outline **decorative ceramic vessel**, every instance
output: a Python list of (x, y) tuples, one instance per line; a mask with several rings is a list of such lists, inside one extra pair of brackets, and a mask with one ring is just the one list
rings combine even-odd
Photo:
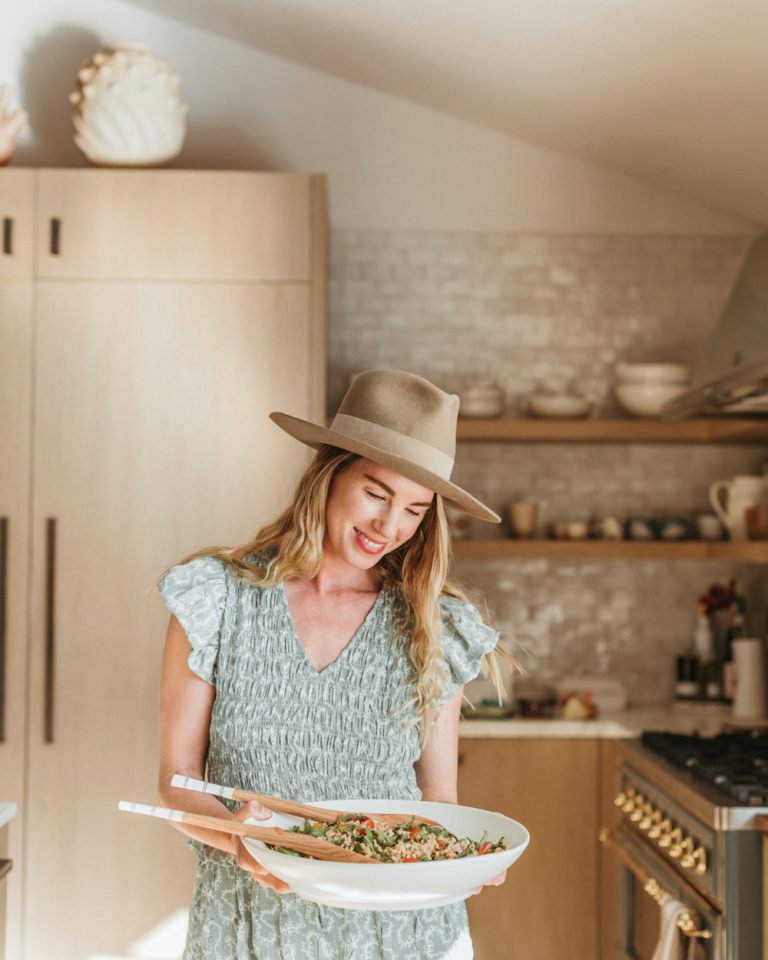
[(145, 47), (127, 43), (117, 43), (106, 48), (82, 66), (78, 74), (77, 87), (69, 99), (74, 105), (75, 142), (88, 160), (97, 165), (120, 166), (157, 166), (168, 162), (180, 152), (186, 131), (187, 105), (181, 101), (179, 79), (168, 62), (157, 57)]
[(11, 105), (14, 89), (8, 85), (0, 85), (0, 165), (6, 165), (10, 160), (14, 151), (16, 141), (26, 124), (28, 115), (21, 109), (13, 109)]

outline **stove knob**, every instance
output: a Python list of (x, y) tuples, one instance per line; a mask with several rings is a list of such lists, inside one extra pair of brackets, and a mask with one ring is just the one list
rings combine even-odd
[(669, 835), (669, 848), (668, 853), (670, 857), (677, 859), (681, 857), (683, 850), (682, 846), (683, 840), (682, 832), (681, 828), (677, 827)]
[[(638, 794), (636, 798), (635, 797), (634, 807), (630, 815), (630, 819), (632, 822), (636, 822), (640, 821), (643, 815), (642, 808), (645, 802), (645, 798), (642, 794)], [(626, 810), (626, 806), (622, 809)]]
[(644, 805), (642, 818), (638, 824), (640, 830), (648, 831), (654, 822), (653, 817), (656, 815), (657, 811), (655, 811), (652, 803), (649, 802)]
[(657, 809), (654, 812), (652, 819), (652, 824), (648, 832), (649, 838), (656, 840), (659, 838), (662, 832), (662, 814), (661, 810)]
[(670, 846), (671, 842), (670, 836), (671, 826), (671, 822), (669, 818), (665, 818), (659, 826), (659, 834), (658, 845), (663, 848)]
[(707, 871), (707, 863), (706, 852), (704, 848), (700, 846), (693, 852), (693, 856), (695, 863), (695, 872), (701, 875), (705, 874)]
[(631, 789), (627, 791), (627, 798), (621, 809), (626, 813), (632, 813), (636, 807), (636, 805), (642, 803), (644, 799), (641, 794), (635, 794)]
[[(693, 854), (693, 841), (692, 837), (686, 836), (680, 845), (681, 861), (681, 866), (687, 869), (692, 869), (695, 865), (695, 860)], [(669, 855), (674, 856), (671, 850)]]

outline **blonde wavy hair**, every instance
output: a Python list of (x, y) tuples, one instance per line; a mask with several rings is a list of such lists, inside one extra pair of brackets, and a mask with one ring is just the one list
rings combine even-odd
[[(383, 582), (399, 586), (406, 601), (405, 629), (410, 635), (408, 652), (417, 677), (416, 695), (405, 707), (416, 706), (408, 726), (419, 724), (422, 745), (426, 742), (439, 712), (439, 703), (447, 682), (442, 646), (442, 628), (438, 597), (443, 594), (466, 602), (468, 598), (460, 587), (447, 579), (451, 554), (451, 537), (441, 496), (436, 494), (412, 537), (395, 550), (383, 556), (376, 566)], [(318, 450), (297, 484), (292, 503), (272, 522), (261, 528), (252, 540), (232, 548), (217, 546), (202, 549), (170, 564), (157, 578), (157, 584), (170, 567), (202, 556), (220, 559), (242, 580), (259, 587), (271, 587), (286, 579), (313, 579), (322, 568), (327, 500), (333, 479), (361, 457), (357, 454), (324, 444)], [(499, 645), (484, 657), (481, 672), (494, 683), (500, 701), (506, 693), (499, 665), (502, 659), (518, 670), (518, 661)], [(276, 556), (264, 567), (244, 558), (271, 547), (277, 547)]]

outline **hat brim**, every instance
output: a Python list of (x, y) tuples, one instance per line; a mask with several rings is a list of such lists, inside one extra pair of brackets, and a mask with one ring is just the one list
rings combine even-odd
[(474, 518), (497, 524), (502, 520), (496, 513), (458, 486), (409, 460), (397, 456), (384, 449), (347, 436), (338, 432), (281, 412), (272, 412), (269, 417), (278, 426), (296, 439), (314, 448), (327, 444), (356, 453), (380, 465), (392, 468), (404, 476), (438, 493), (449, 503)]

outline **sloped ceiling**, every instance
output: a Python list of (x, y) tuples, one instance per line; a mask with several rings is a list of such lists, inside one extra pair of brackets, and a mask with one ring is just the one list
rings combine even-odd
[(762, 0), (545, 0), (131, 0), (134, 4), (348, 80), (386, 92), (593, 163), (754, 222), (768, 223), (768, 2)]

